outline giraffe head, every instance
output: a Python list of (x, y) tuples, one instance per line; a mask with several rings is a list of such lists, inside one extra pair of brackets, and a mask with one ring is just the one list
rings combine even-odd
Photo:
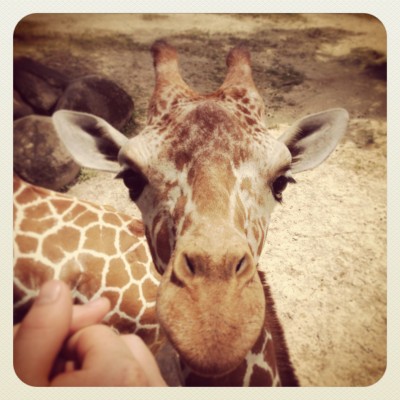
[(282, 200), (282, 193), (288, 183), (294, 182), (293, 174), (318, 166), (333, 150), (346, 130), (348, 115), (344, 109), (333, 109), (300, 119), (277, 140), (269, 135), (264, 122), (264, 104), (252, 80), (249, 52), (241, 47), (232, 48), (227, 57), (228, 72), (222, 86), (214, 93), (201, 95), (189, 88), (179, 74), (176, 49), (162, 41), (157, 41), (152, 48), (156, 77), (156, 84), (149, 108), (147, 125), (139, 135), (130, 140), (97, 116), (63, 110), (54, 114), (54, 122), (59, 135), (77, 161), (87, 167), (115, 172), (128, 188), (130, 195), (142, 212), (147, 237), (156, 267), (163, 275), (157, 302), (159, 319), (168, 337), (186, 363), (198, 373), (214, 375), (223, 374), (238, 366), (259, 336), (264, 323), (265, 303), (262, 285), (256, 267), (263, 246), (273, 206)]

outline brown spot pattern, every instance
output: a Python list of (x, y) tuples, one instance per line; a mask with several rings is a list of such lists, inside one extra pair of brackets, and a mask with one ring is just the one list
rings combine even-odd
[(144, 246), (141, 246), (130, 252), (126, 255), (126, 258), (129, 264), (134, 264), (132, 263), (139, 262), (145, 264), (148, 262), (148, 256)]
[[(79, 215), (83, 214), (86, 210), (86, 208), (80, 204), (77, 204), (63, 217), (63, 221), (67, 222), (70, 221), (75, 220)], [(65, 206), (67, 205), (65, 204), (64, 204)]]
[(103, 254), (111, 255), (115, 254), (116, 250), (115, 245), (115, 230), (110, 228), (96, 225), (86, 231), (85, 237), (84, 248), (96, 251)]
[(50, 202), (55, 209), (58, 215), (59, 214), (63, 214), (67, 209), (71, 207), (72, 201), (71, 199), (50, 199)]
[(52, 214), (48, 204), (46, 203), (40, 203), (40, 204), (33, 206), (27, 207), (24, 211), (24, 217), (30, 219), (44, 219), (44, 218), (49, 216)]
[(16, 197), (16, 201), (17, 203), (22, 205), (25, 204), (30, 203), (40, 198), (40, 196), (36, 191), (31, 189), (29, 187), (25, 189), (17, 196)]
[(120, 310), (124, 312), (129, 315), (137, 315), (140, 311), (143, 305), (140, 299), (140, 295), (138, 285), (132, 284), (124, 291), (120, 307)]
[(80, 227), (85, 227), (89, 225), (90, 224), (98, 222), (98, 215), (95, 213), (91, 211), (86, 210), (75, 220), (75, 224)]
[(146, 299), (150, 302), (155, 301), (157, 296), (158, 286), (152, 280), (148, 278), (143, 282), (142, 287), (143, 292), (145, 295)]
[(114, 225), (117, 227), (123, 226), (122, 225), (121, 221), (115, 213), (112, 213), (108, 212), (103, 215), (103, 221), (112, 225)]
[(15, 240), (21, 253), (32, 253), (36, 251), (38, 244), (38, 239), (27, 236), (19, 235), (15, 238)]
[(49, 235), (44, 238), (42, 245), (42, 251), (43, 255), (53, 262), (57, 263), (63, 260), (65, 252), (73, 252), (78, 246), (80, 235), (80, 233), (77, 229), (65, 226), (60, 229), (54, 234)]
[(110, 266), (106, 278), (106, 287), (115, 287), (119, 288), (123, 287), (129, 283), (129, 276), (125, 269), (125, 266), (122, 260), (117, 258), (110, 261)]
[(127, 232), (121, 231), (119, 237), (119, 247), (122, 252), (124, 252), (131, 248), (132, 246), (138, 242), (138, 239), (132, 235), (125, 233)]
[(248, 384), (252, 387), (264, 387), (268, 386), (268, 387), (272, 386), (273, 382), (273, 380), (271, 374), (267, 371), (257, 365), (253, 366), (253, 371), (250, 380), (250, 384)]
[(94, 256), (90, 254), (86, 253), (81, 253), (78, 257), (79, 262), (83, 268), (83, 272), (77, 288), (78, 291), (85, 294), (88, 299), (92, 298), (95, 293), (98, 292), (101, 287), (102, 272), (105, 266), (105, 262), (103, 258)]
[(14, 269), (14, 276), (27, 288), (33, 290), (38, 289), (42, 284), (48, 280), (52, 279), (54, 275), (53, 269), (46, 265), (38, 261), (33, 260), (28, 258), (19, 258), (16, 262)]
[(129, 262), (129, 259), (128, 261), (130, 265), (130, 268), (132, 276), (135, 280), (139, 280), (144, 276), (146, 272), (146, 268), (145, 267), (143, 264), (136, 261), (132, 262)]
[(157, 323), (156, 312), (156, 308), (154, 305), (153, 307), (149, 307), (145, 309), (144, 313), (142, 314), (140, 322), (143, 324), (153, 324)]
[(32, 232), (36, 233), (41, 234), (45, 233), (48, 230), (54, 227), (58, 222), (55, 218), (50, 217), (42, 220), (30, 219), (24, 219), (20, 225), (20, 230), (24, 232)]

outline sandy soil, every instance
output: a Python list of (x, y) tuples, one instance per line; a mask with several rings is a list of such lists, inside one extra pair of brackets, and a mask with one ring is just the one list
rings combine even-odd
[[(278, 135), (284, 127), (303, 115), (338, 106), (346, 108), (352, 116), (348, 133), (332, 157), (319, 168), (296, 177), (298, 184), (292, 185), (285, 193), (283, 205), (276, 208), (260, 265), (266, 272), (283, 326), (294, 364), (302, 385), (317, 386), (361, 386), (373, 384), (383, 375), (386, 364), (386, 64), (386, 32), (378, 21), (366, 15), (275, 14), (271, 15), (118, 15), (67, 15), (52, 16), (32, 15), (18, 24), (15, 35), (15, 55), (31, 56), (72, 76), (79, 76), (89, 72), (101, 73), (113, 79), (131, 95), (135, 102), (135, 123), (130, 126), (128, 134), (135, 134), (144, 126), (147, 103), (153, 87), (152, 65), (148, 49), (154, 39), (166, 38), (180, 50), (182, 74), (188, 83), (201, 92), (213, 91), (222, 82), (225, 70), (225, 54), (232, 45), (243, 41), (252, 51), (255, 81), (267, 104), (268, 114), (267, 122), (272, 134)], [(113, 205), (124, 212), (139, 213), (130, 202), (122, 184), (109, 175), (86, 171), (80, 181), (68, 191), (81, 198)]]

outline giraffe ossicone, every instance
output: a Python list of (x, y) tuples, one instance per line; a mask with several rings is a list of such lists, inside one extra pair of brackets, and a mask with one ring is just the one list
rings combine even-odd
[(221, 376), (237, 369), (258, 342), (265, 326), (266, 298), (262, 282), (256, 266), (264, 244), (273, 207), (282, 197), (286, 184), (294, 181), (292, 174), (316, 167), (330, 155), (345, 132), (348, 121), (347, 111), (338, 108), (311, 115), (299, 120), (278, 139), (269, 136), (265, 123), (265, 107), (252, 78), (249, 52), (242, 47), (232, 48), (227, 57), (228, 72), (221, 88), (210, 94), (200, 94), (188, 87), (179, 74), (176, 50), (165, 42), (157, 40), (152, 48), (156, 77), (155, 89), (150, 102), (147, 125), (138, 136), (128, 139), (101, 119), (92, 115), (63, 110), (55, 113), (53, 117), (57, 132), (76, 160), (84, 166), (116, 172), (128, 188), (130, 195), (142, 212), (146, 235), (155, 266), (162, 275), (157, 297), (157, 314), (164, 332), (187, 366), (195, 373), (206, 376)]

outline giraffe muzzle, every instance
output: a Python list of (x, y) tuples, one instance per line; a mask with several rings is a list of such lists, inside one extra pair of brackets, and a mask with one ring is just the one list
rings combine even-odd
[(157, 302), (157, 309), (160, 322), (168, 338), (183, 360), (193, 371), (204, 376), (218, 376), (229, 372), (240, 364), (259, 336), (264, 323), (265, 309), (265, 301), (262, 285), (252, 256), (246, 243), (235, 243), (230, 246), (218, 246), (219, 253), (202, 252), (202, 245), (198, 239), (196, 245), (188, 245), (176, 251), (162, 279)]

